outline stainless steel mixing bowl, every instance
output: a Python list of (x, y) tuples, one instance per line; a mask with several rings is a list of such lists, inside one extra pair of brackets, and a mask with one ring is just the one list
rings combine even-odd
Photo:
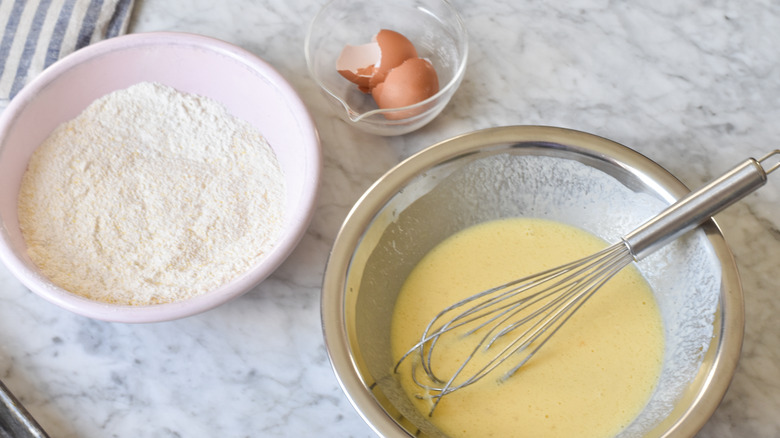
[[(439, 242), (463, 228), (487, 220), (510, 216), (537, 216), (571, 223), (611, 241), (688, 192), (686, 186), (657, 164), (627, 147), (594, 135), (553, 127), (515, 126), (473, 132), (436, 144), (407, 159), (378, 180), (355, 205), (336, 238), (324, 277), (321, 310), (328, 353), (339, 382), (356, 410), (380, 436), (443, 436), (425, 417), (414, 410), (394, 376), (390, 345), (390, 323), (396, 297), (406, 277), (421, 257)], [(720, 403), (734, 373), (741, 350), (744, 320), (743, 298), (735, 262), (715, 222), (710, 220), (698, 229), (637, 265), (652, 286), (664, 319), (667, 344), (660, 383), (643, 413), (619, 436), (670, 437), (691, 437), (700, 429)]]

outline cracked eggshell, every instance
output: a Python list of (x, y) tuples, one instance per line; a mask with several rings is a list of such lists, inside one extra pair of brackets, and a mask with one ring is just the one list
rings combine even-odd
[(399, 66), (408, 59), (418, 57), (418, 53), (412, 42), (407, 38), (398, 32), (386, 29), (381, 29), (374, 38), (380, 49), (380, 58), (373, 75), (369, 80), (369, 88), (372, 89), (376, 86), (384, 81), (391, 70)]
[[(409, 58), (399, 66), (390, 71), (384, 81), (373, 88), (372, 95), (379, 108), (383, 109), (400, 108), (418, 103), (436, 94), (439, 89), (438, 77), (434, 68), (428, 60), (420, 58)], [(416, 108), (405, 111), (384, 114), (386, 118), (395, 120), (407, 118), (422, 112), (425, 108)]]
[(372, 38), (372, 42), (360, 45), (348, 45), (344, 47), (337, 61), (337, 71), (348, 80), (358, 85), (359, 89), (365, 93), (369, 92), (377, 85), (384, 81), (388, 73), (394, 68), (400, 65), (407, 59), (418, 57), (417, 52), (412, 42), (400, 33), (386, 29), (382, 29)]
[(369, 81), (373, 76), (375, 72), (375, 66), (379, 61), (381, 57), (381, 52), (379, 44), (375, 41), (357, 46), (349, 45), (345, 46), (338, 59), (336, 67), (339, 74), (340, 74), (348, 80), (358, 85), (359, 89), (365, 93), (369, 93)]

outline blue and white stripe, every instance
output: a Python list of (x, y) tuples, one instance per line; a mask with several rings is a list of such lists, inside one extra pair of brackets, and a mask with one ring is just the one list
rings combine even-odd
[(22, 88), (30, 80), (47, 67), (64, 56), (78, 49), (100, 40), (120, 35), (126, 32), (134, 0), (0, 0), (0, 29), (4, 29), (0, 41), (0, 108), (4, 107)]

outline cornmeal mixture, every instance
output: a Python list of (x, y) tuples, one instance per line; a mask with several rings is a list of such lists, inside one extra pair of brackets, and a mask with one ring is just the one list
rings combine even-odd
[(261, 134), (251, 124), (233, 117), (219, 103), (201, 96), (183, 93), (161, 84), (141, 83), (99, 98), (73, 120), (58, 127), (34, 153), (23, 178), (18, 205), (19, 220), (30, 258), (47, 277), (67, 291), (95, 300), (119, 304), (142, 305), (176, 301), (195, 296), (222, 285), (249, 269), (271, 250), (281, 232), (284, 210), (284, 179), (275, 154)]
[[(613, 436), (632, 422), (648, 401), (656, 385), (662, 366), (664, 343), (661, 317), (650, 288), (635, 268), (630, 265), (612, 279), (579, 310), (524, 367), (506, 381), (497, 382), (501, 374), (491, 375), (470, 386), (445, 396), (429, 419), (450, 437), (518, 437), (605, 438)], [(432, 250), (416, 267), (405, 282), (396, 305), (391, 336), (394, 357), (399, 358), (418, 341), (427, 323), (445, 306), (482, 290), (589, 255), (607, 246), (603, 241), (579, 229), (555, 222), (537, 219), (507, 219), (477, 225), (453, 236)], [(414, 397), (425, 393), (411, 379), (411, 360), (405, 360), (398, 375), (405, 390), (421, 412), (427, 416), (432, 402)], [(458, 357), (467, 357), (473, 346), (464, 342), (437, 346)]]

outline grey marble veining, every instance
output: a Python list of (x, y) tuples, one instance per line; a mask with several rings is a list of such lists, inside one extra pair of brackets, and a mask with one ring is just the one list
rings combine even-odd
[[(0, 378), (53, 437), (250, 437), (263, 436), (374, 437), (348, 402), (331, 371), (321, 333), (319, 315), (320, 284), (330, 245), (351, 206), (371, 183), (399, 161), (435, 142), (475, 129), (512, 124), (545, 124), (577, 129), (605, 136), (635, 149), (661, 164), (693, 188), (747, 158), (778, 147), (780, 132), (780, 1), (648, 0), (633, 1), (579, 0), (568, 2), (452, 1), (461, 11), (470, 33), (470, 59), (464, 83), (439, 118), (418, 132), (395, 138), (376, 137), (352, 130), (332, 113), (306, 72), (303, 51), (304, 30), (323, 1), (177, 0), (137, 0), (129, 32), (168, 30), (199, 33), (233, 42), (259, 55), (280, 70), (298, 90), (314, 116), (322, 138), (325, 171), (315, 218), (297, 250), (271, 278), (243, 297), (207, 313), (167, 324), (130, 325), (97, 322), (70, 314), (32, 295), (0, 265)], [(780, 305), (777, 276), (780, 266), (780, 176), (775, 174), (766, 187), (717, 217), (739, 265), (746, 299), (746, 334), (740, 367), (723, 402), (698, 437), (780, 437)]]

